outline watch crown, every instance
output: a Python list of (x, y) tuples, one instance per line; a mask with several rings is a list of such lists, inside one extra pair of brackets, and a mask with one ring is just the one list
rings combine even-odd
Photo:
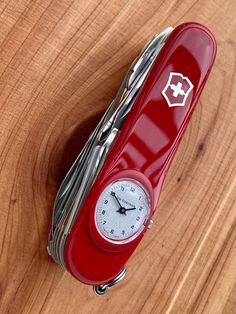
[(153, 224), (153, 220), (151, 219), (147, 228), (147, 229), (151, 229)]

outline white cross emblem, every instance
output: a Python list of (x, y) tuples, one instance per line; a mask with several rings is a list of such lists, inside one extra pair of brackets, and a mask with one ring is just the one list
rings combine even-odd
[(185, 95), (185, 93), (182, 89), (182, 83), (178, 82), (178, 83), (177, 85), (171, 84), (170, 83), (170, 88), (174, 91), (173, 94), (174, 97), (178, 97), (179, 93), (181, 95)]
[(185, 106), (186, 100), (187, 102), (188, 97), (194, 86), (193, 85), (189, 78), (180, 73), (176, 72), (169, 72), (169, 77), (165, 86), (163, 90), (162, 89), (162, 94), (166, 101), (169, 107), (181, 107)]

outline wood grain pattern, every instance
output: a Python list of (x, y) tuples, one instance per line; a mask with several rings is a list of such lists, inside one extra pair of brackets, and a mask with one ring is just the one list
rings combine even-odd
[[(1, 0), (0, 5), (0, 187), (1, 212), (0, 227), (0, 281), (1, 313), (193, 313), (236, 313), (236, 115), (235, 104), (236, 100), (235, 65), (236, 2), (219, 0), (176, 1), (108, 0), (95, 1), (77, 0)], [(209, 27), (216, 37), (218, 44), (218, 53), (215, 65), (195, 113), (167, 177), (154, 220), (154, 225), (128, 264), (128, 273), (126, 279), (103, 298), (96, 297), (90, 287), (80, 284), (51, 260), (46, 251), (48, 229), (54, 198), (63, 176), (102, 113), (113, 98), (127, 68), (149, 38), (169, 25), (175, 26), (185, 21), (198, 21)]]

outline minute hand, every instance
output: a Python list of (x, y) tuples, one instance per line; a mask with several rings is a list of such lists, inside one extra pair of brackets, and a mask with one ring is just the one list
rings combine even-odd
[(121, 209), (122, 207), (122, 206), (115, 193), (116, 192), (111, 192), (111, 195), (115, 197), (113, 198), (115, 198), (117, 202)]

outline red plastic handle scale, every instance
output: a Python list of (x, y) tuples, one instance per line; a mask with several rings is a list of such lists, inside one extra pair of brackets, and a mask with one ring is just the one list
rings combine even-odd
[(114, 278), (121, 270), (141, 240), (147, 228), (137, 237), (129, 243), (118, 245), (105, 240), (96, 229), (94, 214), (97, 201), (102, 192), (110, 183), (122, 178), (134, 179), (140, 182), (150, 194), (151, 202), (151, 218), (156, 208), (163, 180), (198, 100), (214, 61), (216, 52), (216, 43), (211, 33), (204, 27), (195, 23), (189, 23), (178, 26), (171, 34), (154, 63), (127, 118), (124, 123), (103, 167), (94, 184), (68, 237), (65, 249), (65, 259), (68, 270), (79, 280), (88, 284), (102, 284)]

